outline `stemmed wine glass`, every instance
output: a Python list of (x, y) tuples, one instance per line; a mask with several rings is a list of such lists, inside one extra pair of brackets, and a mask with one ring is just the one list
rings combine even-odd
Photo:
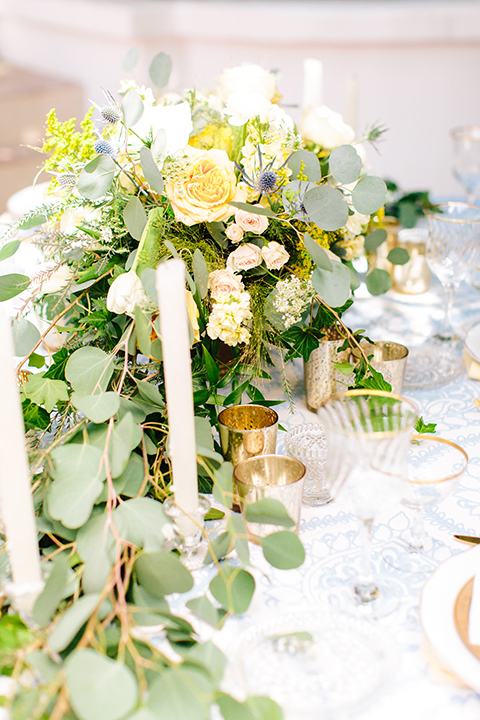
[(361, 550), (360, 571), (352, 589), (341, 587), (329, 592), (328, 600), (349, 614), (374, 618), (382, 617), (397, 608), (399, 599), (393, 587), (389, 587), (387, 582), (375, 580), (371, 558), (372, 527), (375, 517), (390, 504), (400, 501), (405, 483), (406, 458), (412, 430), (417, 418), (417, 407), (409, 400), (386, 392), (373, 390), (352, 390), (329, 399), (318, 409), (318, 415), (326, 433), (327, 441), (327, 481), (333, 496), (346, 501), (358, 519)]
[(434, 336), (435, 340), (446, 343), (448, 347), (455, 347), (460, 340), (452, 328), (450, 317), (455, 290), (467, 276), (470, 270), (478, 265), (480, 253), (480, 207), (466, 203), (458, 202), (448, 202), (437, 205), (435, 209), (427, 212), (428, 236), (426, 244), (426, 257), (427, 263), (432, 271), (438, 278), (445, 289), (446, 299), (444, 320), (440, 331)]
[(450, 131), (453, 143), (454, 158), (453, 159), (453, 173), (455, 177), (467, 193), (467, 203), (473, 203), (476, 197), (480, 195), (480, 126), (463, 126), (454, 128)]
[(383, 556), (387, 563), (399, 570), (417, 573), (431, 573), (439, 561), (424, 551), (427, 538), (422, 513), (425, 508), (436, 505), (453, 491), (468, 463), (468, 455), (460, 446), (444, 438), (427, 435), (417, 435), (412, 438), (407, 457), (406, 491), (401, 503), (413, 511), (407, 543), (401, 541), (390, 544), (384, 548)]

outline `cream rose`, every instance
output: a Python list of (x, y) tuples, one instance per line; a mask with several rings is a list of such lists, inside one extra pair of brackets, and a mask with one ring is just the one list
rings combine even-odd
[(365, 226), (370, 221), (370, 216), (362, 214), (355, 210), (354, 211), (353, 215), (349, 215), (345, 227), (347, 231), (347, 235), (350, 239), (362, 233), (363, 226)]
[(259, 115), (262, 122), (267, 122), (272, 104), (262, 95), (258, 93), (250, 93), (242, 92), (230, 95), (227, 100), (225, 106), (224, 111), (226, 115), (230, 116), (228, 121), (230, 125), (237, 126), (241, 126), (246, 124), (250, 120)]
[(72, 208), (67, 208), (60, 218), (60, 231), (68, 235), (74, 234), (78, 232), (78, 226), (87, 223), (93, 222), (100, 219), (101, 213), (101, 209), (87, 206)]
[[(237, 208), (235, 211), (235, 223), (246, 232), (251, 232), (258, 235), (262, 234), (268, 228), (268, 218), (263, 215), (259, 215), (242, 210)], [(256, 203), (255, 207), (263, 207)]]
[(270, 101), (276, 93), (276, 78), (275, 74), (266, 70), (260, 66), (255, 64), (243, 64), (237, 67), (224, 69), (221, 76), (217, 80), (221, 97), (225, 100), (231, 95), (235, 93), (258, 93)]
[(243, 289), (243, 284), (240, 280), (230, 268), (213, 271), (209, 274), (208, 283), (208, 287), (214, 300), (218, 300), (223, 295), (239, 291)]
[(261, 255), (268, 269), (278, 270), (289, 260), (289, 253), (285, 250), (284, 246), (277, 242), (271, 241), (261, 249)]
[(107, 295), (106, 304), (109, 311), (114, 313), (132, 315), (136, 306), (146, 307), (151, 303), (144, 290), (140, 279), (133, 269), (117, 277), (111, 285)]
[(326, 149), (333, 149), (344, 144), (350, 144), (354, 141), (355, 135), (355, 131), (344, 122), (340, 114), (323, 105), (319, 107), (311, 107), (306, 110), (302, 119), (300, 129), (301, 134), (305, 140), (309, 140)]
[(227, 221), (233, 214), (234, 210), (229, 204), (236, 196), (236, 179), (234, 171), (234, 164), (230, 161), (226, 152), (221, 150), (213, 149), (206, 151), (187, 146), (186, 151), (189, 158), (185, 174), (177, 179), (166, 184), (166, 192), (173, 208), (176, 220), (190, 226), (203, 222)]
[(243, 239), (244, 233), (243, 229), (236, 223), (232, 223), (227, 227), (226, 232), (226, 236), (231, 242), (236, 243), (240, 242)]
[(239, 272), (251, 269), (261, 264), (261, 253), (260, 248), (253, 244), (249, 243), (245, 243), (230, 254), (227, 260), (227, 268), (231, 269), (234, 272)]
[(346, 238), (342, 240), (338, 241), (337, 245), (345, 249), (346, 254), (343, 258), (348, 261), (358, 257), (361, 255), (364, 249), (364, 239), (363, 235), (358, 235), (352, 238)]

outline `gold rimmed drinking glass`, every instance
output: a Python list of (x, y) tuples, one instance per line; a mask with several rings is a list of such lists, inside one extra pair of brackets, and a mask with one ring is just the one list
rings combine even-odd
[(424, 509), (438, 504), (454, 490), (468, 463), (468, 455), (462, 447), (447, 439), (429, 435), (415, 435), (408, 449), (407, 460), (405, 492), (401, 502), (412, 511), (408, 536), (405, 543), (401, 540), (389, 544), (384, 548), (383, 556), (387, 563), (401, 571), (426, 574), (432, 572), (443, 558), (442, 553), (443, 548), (429, 539), (425, 531), (423, 516)]
[(378, 390), (353, 390), (333, 397), (324, 402), (318, 414), (327, 436), (327, 481), (333, 496), (345, 502), (358, 519), (361, 550), (360, 569), (352, 590), (339, 585), (328, 591), (328, 601), (349, 614), (378, 618), (388, 614), (397, 607), (399, 598), (394, 587), (375, 578), (371, 557), (372, 528), (375, 517), (385, 508), (401, 499), (405, 473), (407, 451), (412, 431), (418, 416), (417, 408), (413, 402), (403, 397)]
[(444, 319), (440, 331), (434, 336), (436, 340), (454, 346), (459, 340), (452, 327), (450, 318), (455, 289), (466, 279), (472, 268), (476, 268), (479, 264), (480, 252), (480, 207), (468, 203), (456, 202), (448, 202), (437, 205), (434, 210), (426, 211), (428, 234), (426, 245), (426, 260), (429, 267), (441, 282), (445, 290), (446, 298)]
[(467, 195), (467, 201), (472, 204), (480, 194), (480, 126), (476, 125), (462, 126), (453, 128), (450, 132), (453, 144), (453, 173), (458, 182), (462, 185)]

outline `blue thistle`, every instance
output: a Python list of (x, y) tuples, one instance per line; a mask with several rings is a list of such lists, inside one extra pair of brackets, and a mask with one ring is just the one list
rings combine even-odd
[(113, 146), (107, 141), (103, 139), (98, 139), (94, 144), (95, 151), (99, 154), (104, 154), (113, 155), (115, 152)]
[(68, 187), (75, 187), (77, 180), (77, 176), (73, 173), (69, 173), (67, 172), (57, 176), (57, 179), (60, 186), (65, 188)]
[(275, 191), (277, 186), (278, 178), (277, 173), (270, 169), (262, 172), (257, 180), (257, 187), (261, 194), (269, 194)]
[(101, 116), (103, 120), (112, 125), (116, 124), (120, 120), (121, 114), (117, 108), (108, 106), (101, 109)]
[[(234, 163), (241, 175), (241, 179), (251, 188), (259, 192), (259, 196), (271, 194), (279, 189), (279, 175), (272, 168), (276, 158), (271, 161), (263, 169), (263, 160), (260, 147), (258, 147), (259, 166), (257, 178), (249, 177), (243, 168), (238, 163)], [(280, 169), (282, 169), (287, 163), (289, 159), (288, 157), (287, 159)]]

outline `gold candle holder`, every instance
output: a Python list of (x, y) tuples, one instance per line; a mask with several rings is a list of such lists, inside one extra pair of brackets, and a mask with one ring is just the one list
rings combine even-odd
[(393, 286), (396, 291), (406, 294), (421, 294), (425, 292), (429, 289), (431, 278), (431, 271), (427, 264), (425, 254), (428, 231), (424, 228), (413, 228), (399, 230), (397, 246), (406, 249), (410, 255), (410, 259), (406, 264), (393, 266)]
[[(402, 391), (405, 372), (408, 354), (408, 349), (401, 344), (389, 341), (376, 341), (372, 344), (367, 341), (362, 341), (361, 346), (367, 356), (373, 356), (369, 361), (372, 367), (381, 373), (384, 378), (392, 387), (392, 393), (400, 395)], [(352, 352), (354, 359), (358, 361), (360, 354), (357, 349)]]
[(326, 337), (321, 339), (317, 348), (312, 351), (308, 361), (304, 362), (304, 378), (307, 409), (315, 413), (325, 400), (343, 389), (343, 385), (337, 385), (337, 379), (345, 380), (334, 367), (334, 363), (347, 362), (350, 354), (349, 350), (338, 352), (345, 340), (335, 328), (328, 328)]
[[(255, 456), (275, 453), (278, 427), (278, 414), (270, 408), (253, 404), (245, 404), (224, 409), (218, 416), (220, 441), (222, 453), (225, 460), (231, 462), (235, 468), (242, 461)], [(240, 511), (239, 497), (235, 490), (235, 482), (234, 485), (233, 510)]]
[(246, 520), (246, 511), (247, 507), (264, 498), (279, 500), (284, 506), (294, 524), (289, 529), (298, 533), (302, 500), (305, 467), (300, 461), (286, 456), (276, 455), (264, 455), (250, 458), (240, 463), (234, 470), (234, 475), (240, 499), (241, 508), (247, 530), (248, 539), (256, 544), (260, 544), (262, 538), (270, 534), (287, 529), (283, 526), (263, 523), (250, 522)]

